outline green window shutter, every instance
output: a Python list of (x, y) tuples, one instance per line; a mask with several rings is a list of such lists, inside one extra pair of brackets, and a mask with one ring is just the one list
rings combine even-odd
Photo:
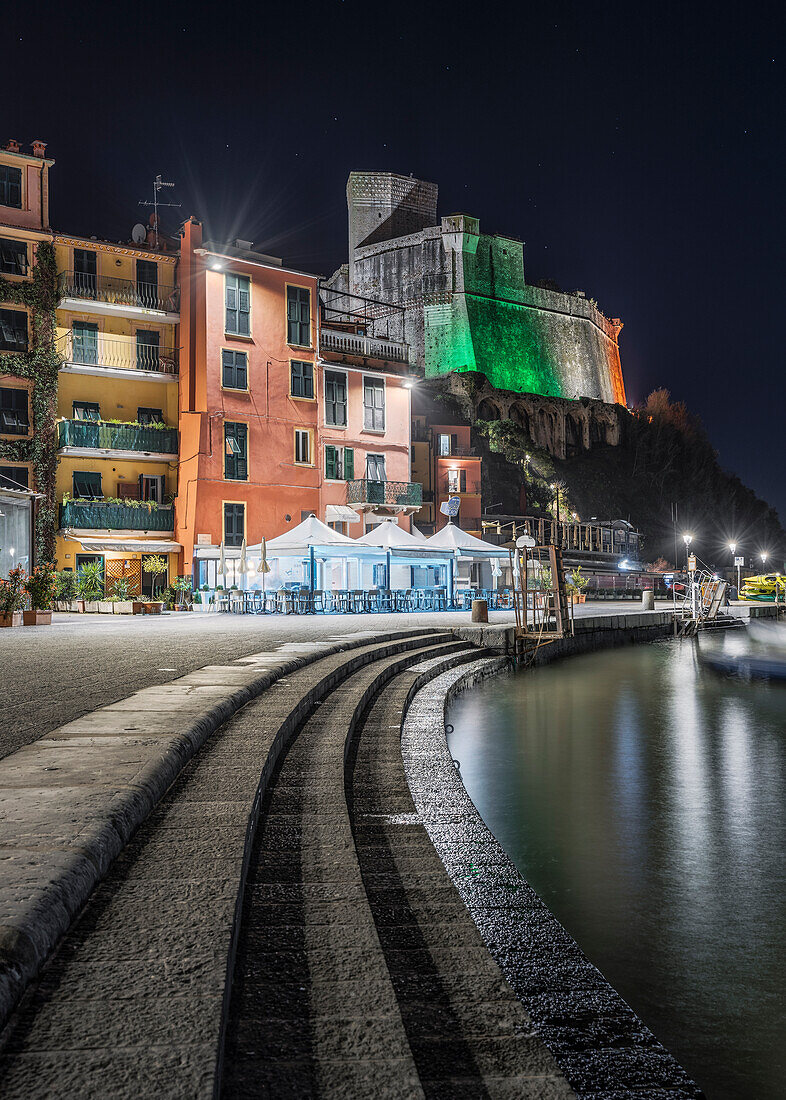
[(325, 451), (325, 475), (327, 479), (335, 480), (338, 476), (338, 452), (336, 447), (327, 444)]
[(351, 448), (344, 448), (344, 480), (354, 480), (354, 450)]

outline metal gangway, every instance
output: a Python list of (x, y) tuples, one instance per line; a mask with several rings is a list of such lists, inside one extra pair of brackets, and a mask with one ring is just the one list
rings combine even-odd
[(564, 569), (561, 549), (553, 544), (541, 546), (525, 544), (533, 541), (525, 536), (517, 541), (517, 545), (509, 551), (513, 582), (513, 597), (515, 617), (515, 640), (517, 653), (531, 663), (540, 647), (573, 632), (573, 625), (567, 598)]
[(727, 581), (713, 577), (707, 570), (698, 570), (690, 573), (682, 603), (676, 610), (677, 617), (682, 620), (682, 626), (679, 632), (680, 636), (689, 636), (695, 634), (707, 624), (718, 620), (721, 609), (724, 605), (727, 587)]

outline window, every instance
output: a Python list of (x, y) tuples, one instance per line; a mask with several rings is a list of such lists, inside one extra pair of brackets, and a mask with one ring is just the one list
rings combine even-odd
[(364, 401), (364, 430), (385, 431), (385, 388), (383, 379), (364, 377), (363, 383)]
[(295, 432), (295, 463), (312, 465), (311, 452), (311, 433), (307, 430), (296, 429)]
[(325, 421), (328, 426), (347, 427), (347, 375), (342, 372), (327, 370), (325, 374)]
[(74, 249), (74, 291), (86, 296), (93, 296), (97, 288), (97, 255), (94, 251), (83, 249)]
[(352, 448), (342, 448), (326, 444), (325, 453), (325, 478), (331, 480), (354, 480), (354, 452)]
[(368, 453), (366, 457), (366, 479), (373, 481), (382, 482), (386, 480), (385, 469), (385, 456), (380, 454), (372, 454)]
[(81, 401), (73, 401), (72, 410), (73, 419), (83, 421), (89, 421), (98, 422), (100, 419), (100, 409), (98, 403)]
[(160, 357), (160, 333), (156, 331), (136, 330), (136, 341), (137, 369), (152, 371), (158, 371), (162, 369)]
[(0, 434), (7, 434), (21, 436), (27, 436), (30, 430), (29, 417), (29, 396), (27, 388), (0, 388)]
[(225, 422), (224, 428), (225, 436), (225, 468), (224, 477), (228, 480), (248, 480), (248, 428), (245, 423)]
[(467, 478), (465, 469), (449, 469), (447, 481), (449, 493), (467, 492)]
[(240, 390), (248, 390), (247, 354), (244, 352), (222, 349), (222, 387)]
[(0, 238), (0, 272), (6, 274), (26, 276), (28, 268), (28, 254), (26, 242), (5, 238)]
[(438, 438), (438, 454), (441, 456), (449, 456), (458, 452), (458, 438), (457, 434), (440, 434)]
[(224, 541), (226, 546), (236, 547), (241, 545), (245, 534), (245, 504), (224, 504)]
[(139, 499), (161, 503), (163, 503), (164, 493), (164, 475), (139, 475)]
[(74, 321), (72, 331), (72, 359), (74, 363), (94, 365), (98, 363), (98, 325), (93, 323)]
[(163, 412), (161, 408), (145, 407), (138, 407), (137, 412), (137, 421), (142, 425), (160, 424), (164, 422)]
[(0, 466), (0, 488), (13, 489), (29, 488), (29, 469), (25, 466)]
[(156, 262), (145, 260), (137, 260), (136, 266), (137, 282), (137, 294), (144, 307), (159, 308), (158, 291), (158, 266)]
[(0, 309), (0, 351), (20, 352), (26, 351), (28, 346), (28, 321), (26, 312), (20, 310)]
[(101, 476), (100, 472), (79, 471), (73, 471), (73, 496), (77, 498), (94, 499), (99, 499), (103, 496), (101, 482)]
[(290, 392), (292, 397), (314, 399), (314, 388), (313, 363), (291, 360), (291, 383)]
[(225, 304), (226, 308), (225, 333), (245, 336), (250, 335), (250, 281), (249, 277), (233, 274), (227, 274), (225, 278)]
[(291, 345), (309, 347), (311, 343), (310, 334), (310, 289), (296, 286), (287, 286), (287, 342)]
[(0, 205), (21, 209), (22, 203), (22, 176), (21, 169), (7, 165), (0, 165)]

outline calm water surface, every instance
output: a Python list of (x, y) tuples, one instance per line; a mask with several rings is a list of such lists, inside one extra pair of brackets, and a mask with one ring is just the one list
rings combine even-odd
[(784, 880), (786, 827), (786, 688), (724, 679), (697, 666), (695, 641), (670, 641), (576, 657), (483, 686), (458, 698), (450, 711), (452, 755), (460, 760), (462, 777), (481, 815), (514, 861), (589, 957), (705, 1090), (710, 1100), (782, 1100), (786, 1095), (786, 1036), (783, 995), (786, 955)]

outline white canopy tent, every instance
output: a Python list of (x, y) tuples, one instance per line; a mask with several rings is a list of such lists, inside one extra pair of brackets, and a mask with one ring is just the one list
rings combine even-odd
[(502, 569), (491, 569), (492, 562), (498, 566), (509, 560), (509, 551), (505, 548), (478, 538), (461, 529), (458, 525), (450, 522), (425, 541), (429, 547), (437, 547), (453, 554), (456, 560), (455, 581), (456, 588), (466, 590), (473, 586), (472, 564), (477, 568), (475, 582), (479, 588), (496, 588), (498, 577), (502, 575)]

